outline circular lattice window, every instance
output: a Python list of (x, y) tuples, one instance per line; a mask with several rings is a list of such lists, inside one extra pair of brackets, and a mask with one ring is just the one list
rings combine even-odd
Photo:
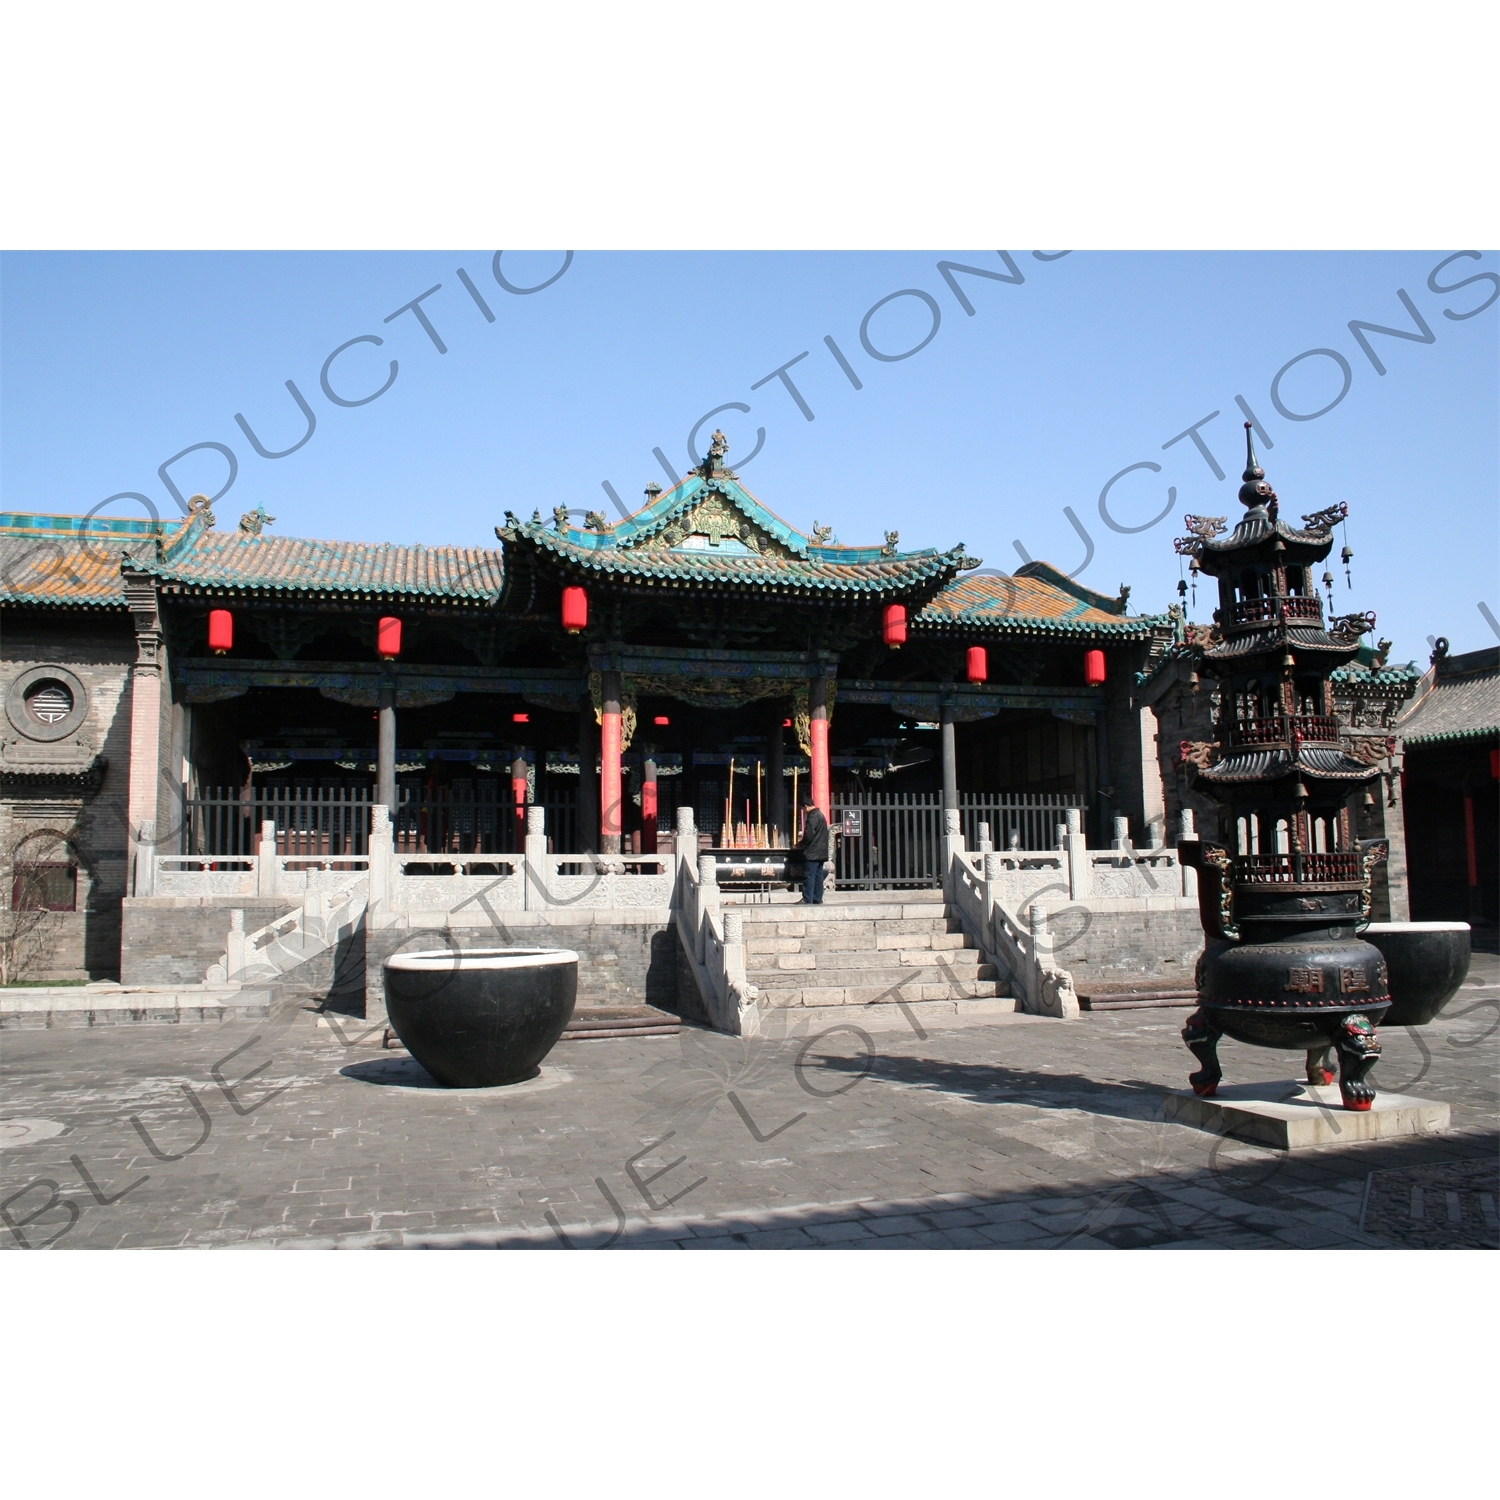
[(52, 680), (44, 680), (36, 684), (26, 693), (25, 702), (28, 713), (39, 722), (50, 727), (65, 720), (72, 711), (74, 704), (73, 695), (65, 684)]
[(88, 699), (86, 687), (71, 671), (56, 666), (30, 668), (11, 683), (6, 693), (6, 716), (14, 728), (31, 740), (54, 741), (70, 737), (83, 727), (87, 714)]

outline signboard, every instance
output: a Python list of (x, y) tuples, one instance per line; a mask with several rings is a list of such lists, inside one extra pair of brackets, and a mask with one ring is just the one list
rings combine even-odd
[(852, 808), (847, 808), (842, 811), (842, 819), (839, 831), (842, 836), (847, 839), (856, 839), (862, 837), (862, 809)]

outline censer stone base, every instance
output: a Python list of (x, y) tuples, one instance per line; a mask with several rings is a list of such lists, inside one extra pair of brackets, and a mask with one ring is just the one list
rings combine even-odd
[(1290, 1151), (1316, 1146), (1337, 1145), (1440, 1133), (1450, 1126), (1449, 1104), (1396, 1094), (1378, 1093), (1367, 1112), (1344, 1109), (1337, 1085), (1314, 1086), (1283, 1080), (1271, 1082), (1220, 1087), (1213, 1098), (1201, 1098), (1189, 1091), (1164, 1091), (1163, 1114), (1165, 1121), (1198, 1127), (1219, 1135), (1231, 1135)]

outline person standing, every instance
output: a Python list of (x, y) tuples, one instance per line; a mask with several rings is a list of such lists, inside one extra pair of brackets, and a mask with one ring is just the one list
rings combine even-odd
[(794, 845), (794, 850), (802, 854), (804, 861), (804, 875), (802, 904), (823, 904), (824, 866), (830, 855), (831, 840), (829, 826), (821, 810), (812, 799), (810, 794), (804, 794), (801, 800), (804, 821), (802, 838)]

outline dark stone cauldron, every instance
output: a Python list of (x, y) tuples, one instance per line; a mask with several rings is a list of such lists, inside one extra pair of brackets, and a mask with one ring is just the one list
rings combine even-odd
[(1381, 951), (1388, 967), (1391, 1007), (1384, 1016), (1383, 1025), (1420, 1026), (1431, 1022), (1454, 996), (1467, 976), (1470, 962), (1470, 928), (1468, 923), (1435, 921), (1400, 923), (1372, 923), (1360, 934), (1364, 941)]
[(392, 1027), (413, 1057), (444, 1085), (457, 1088), (480, 1088), (519, 1082), (536, 1075), (539, 1064), (555, 1045), (573, 1014), (577, 983), (577, 954), (570, 950), (527, 948), (492, 948), (398, 953), (384, 964), (387, 1011)]
[(717, 882), (722, 889), (740, 889), (784, 883), (798, 883), (804, 878), (804, 860), (800, 853), (785, 849), (758, 849), (712, 848), (702, 852), (715, 860)]

